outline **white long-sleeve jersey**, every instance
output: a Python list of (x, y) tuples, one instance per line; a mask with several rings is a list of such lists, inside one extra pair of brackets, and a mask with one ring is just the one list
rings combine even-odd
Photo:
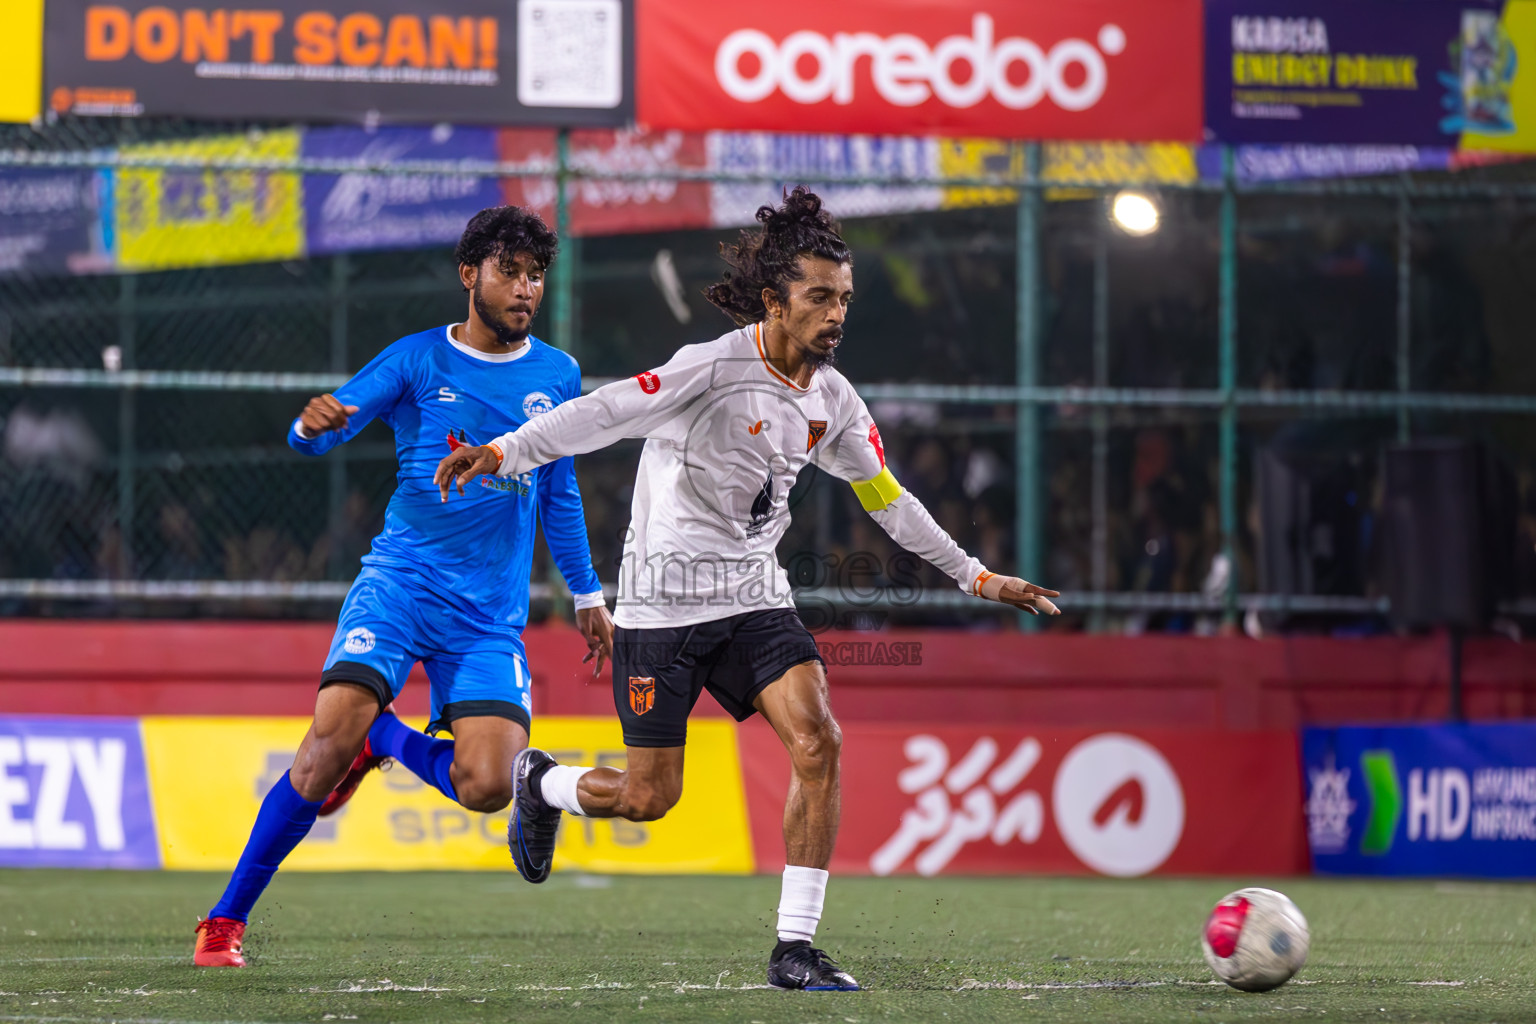
[(967, 593), (974, 593), (985, 568), (962, 550), (887, 470), (880, 434), (862, 399), (839, 371), (822, 367), (804, 389), (775, 370), (764, 357), (760, 325), (752, 325), (707, 343), (686, 346), (662, 367), (610, 384), (555, 408), (492, 442), (504, 452), (497, 476), (517, 476), (561, 457), (594, 451), (625, 438), (646, 438), (633, 493), (631, 525), (621, 563), (615, 624), (627, 628), (683, 626), (762, 609), (794, 607), (788, 579), (774, 552), (790, 521), (789, 494), (799, 472), (809, 463), (852, 483), (865, 509), (897, 543), (948, 573)]

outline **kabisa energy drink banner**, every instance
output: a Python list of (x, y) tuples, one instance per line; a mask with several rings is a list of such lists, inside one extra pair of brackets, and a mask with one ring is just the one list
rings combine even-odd
[(1206, 0), (1206, 124), (1208, 137), (1228, 143), (1403, 144), (1528, 151), (1536, 140), (1536, 0), (1350, 0)]

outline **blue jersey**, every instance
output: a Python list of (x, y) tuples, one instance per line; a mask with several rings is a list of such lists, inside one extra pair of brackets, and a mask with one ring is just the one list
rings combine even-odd
[(394, 430), (399, 467), (396, 490), (388, 505), (385, 526), (362, 561), (368, 566), (413, 572), (432, 590), (481, 619), (520, 628), (526, 624), (535, 524), (542, 519), (546, 543), (572, 593), (592, 593), (602, 589), (591, 563), (583, 508), (571, 458), (560, 459), (519, 477), (482, 476), (444, 504), (433, 478), (438, 463), (450, 450), (449, 435), (467, 444), (481, 444), (580, 394), (580, 370), (574, 358), (531, 337), (518, 351), (497, 357), (477, 352), (452, 340), (448, 328), (440, 327), (402, 338), (383, 351), (333, 394), (342, 404), (359, 407), (345, 428), (305, 440), (292, 424), (287, 440), (299, 452), (317, 456), (355, 436), (377, 417)]

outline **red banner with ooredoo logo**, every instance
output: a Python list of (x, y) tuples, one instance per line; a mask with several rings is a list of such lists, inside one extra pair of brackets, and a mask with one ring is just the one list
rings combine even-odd
[[(1126, 877), (1150, 874), (1290, 874), (1308, 871), (1296, 736), (1288, 731), (1236, 732), (1045, 730), (845, 724), (842, 758), (842, 822), (831, 870), (840, 873), (875, 874), (1005, 873), (1098, 874)], [(739, 741), (757, 869), (770, 872), (783, 865), (782, 818), (789, 777), (789, 760), (773, 731), (754, 718), (740, 727)]]
[(1075, 0), (1069, 4), (1035, 0), (846, 0), (833, 4), (812, 0), (783, 0), (763, 19), (755, 6), (697, 0), (637, 5), (637, 119), (654, 128), (753, 130), (879, 134), (946, 134), (1045, 139), (1196, 140), (1202, 129), (1202, 16), (1200, 0)]

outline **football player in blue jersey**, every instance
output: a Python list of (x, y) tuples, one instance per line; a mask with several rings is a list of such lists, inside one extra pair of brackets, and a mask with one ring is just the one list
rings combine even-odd
[[(443, 504), (432, 479), (441, 455), (461, 444), (481, 444), (581, 394), (581, 376), (575, 359), (529, 335), (558, 239), (536, 214), (513, 206), (483, 210), (469, 221), (456, 250), (461, 283), (470, 296), (465, 322), (410, 335), (390, 345), (335, 393), (313, 397), (289, 430), (288, 443), (303, 454), (322, 455), (380, 418), (394, 429), (400, 473), (384, 522), (344, 603), (320, 680), (314, 720), (291, 766), (264, 799), (247, 845), (222, 897), (198, 926), (194, 962), (201, 966), (245, 966), (241, 950), (247, 916), (282, 861), (309, 831), (318, 815), (332, 813), (349, 799), (366, 773), (390, 757), (466, 808), (487, 813), (505, 808), (513, 796), (512, 762), (528, 743), (531, 710), (530, 675), (520, 634), (526, 623), (535, 523), (542, 523), (547, 546), (576, 599), (578, 625), (587, 641), (595, 676), (611, 653), (612, 624), (590, 559), (584, 513), (571, 458), (561, 459), (515, 478), (486, 477), (467, 502)], [(425, 734), (401, 723), (390, 708), (415, 662), (421, 661), (431, 684), (431, 720)]]

